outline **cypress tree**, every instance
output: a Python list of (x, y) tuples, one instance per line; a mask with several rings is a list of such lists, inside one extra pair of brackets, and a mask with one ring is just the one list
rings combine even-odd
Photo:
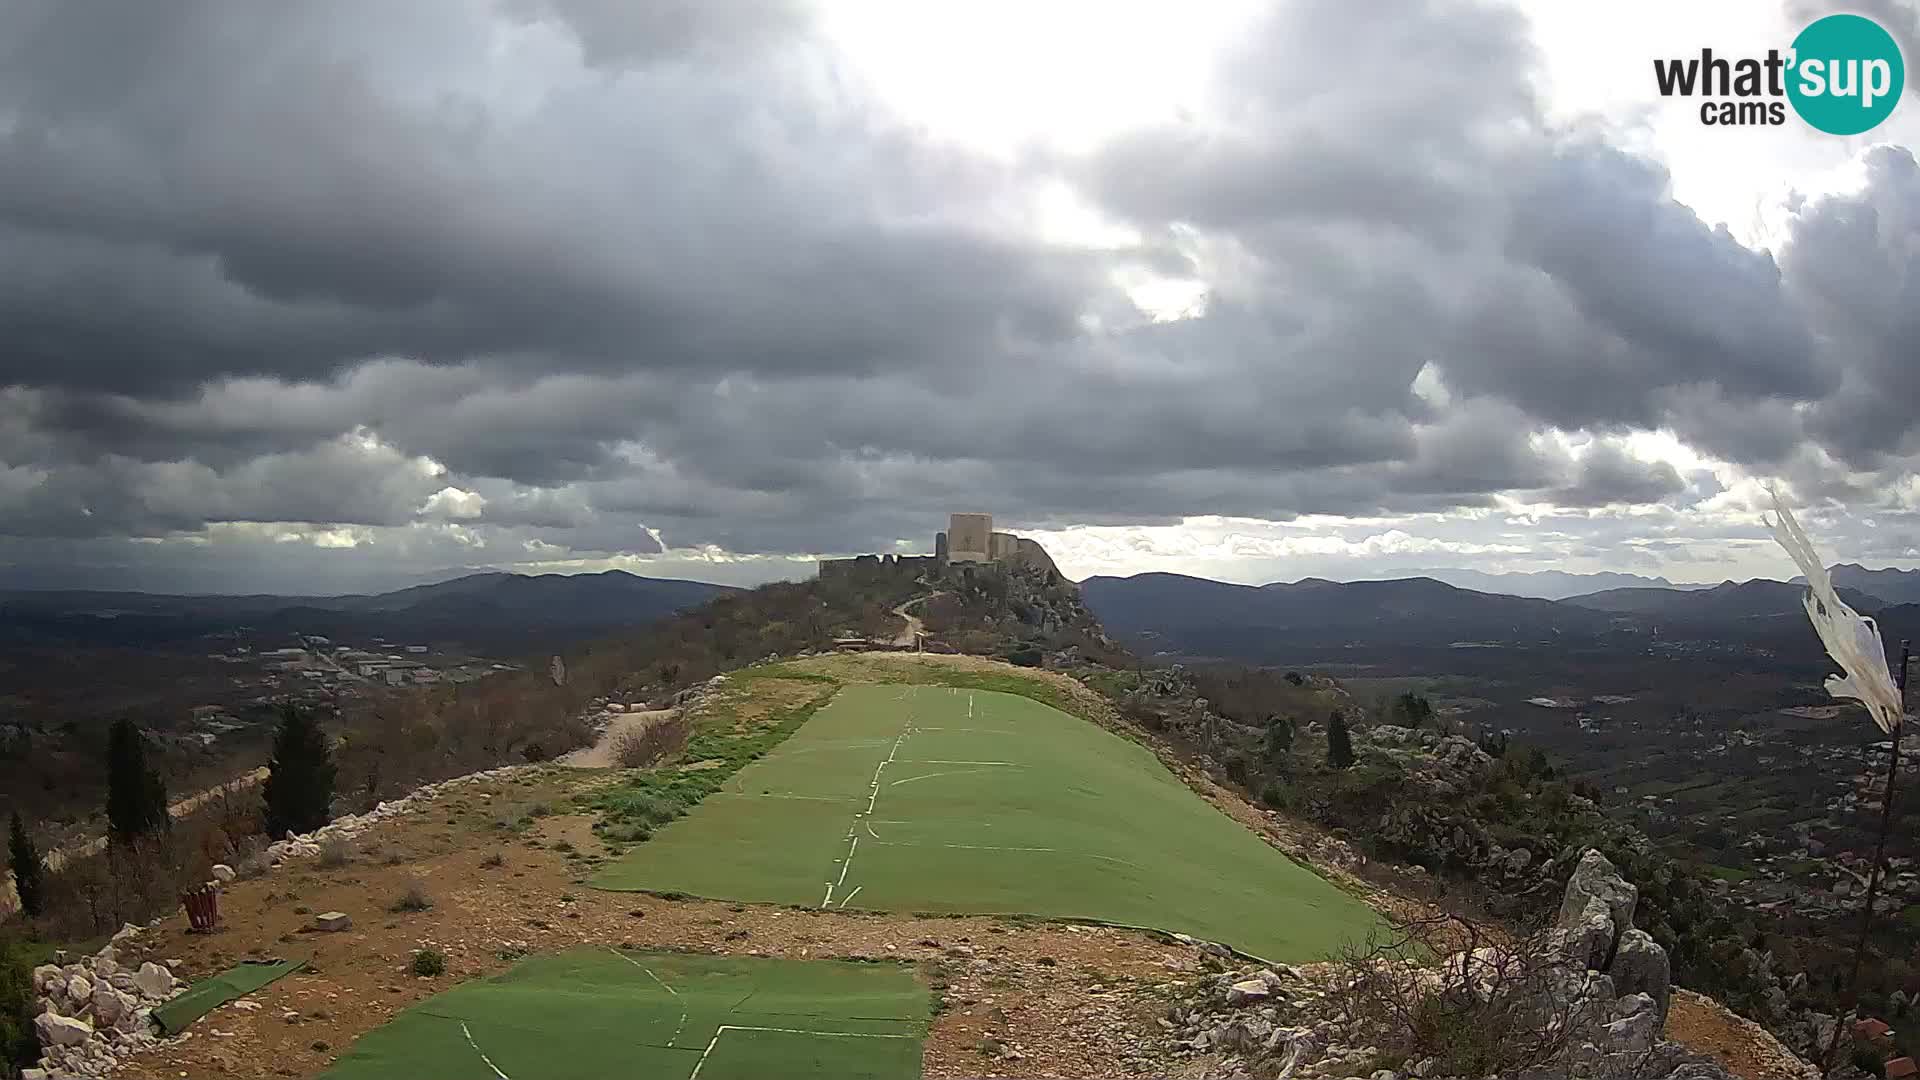
[(283, 710), (281, 722), (275, 735), (269, 776), (264, 786), (265, 822), (269, 836), (282, 836), (287, 832), (308, 833), (329, 822), (336, 774), (328, 741), (312, 711), (288, 704)]
[(8, 847), (10, 864), (22, 911), (30, 918), (39, 916), (43, 911), (42, 866), (39, 854), (19, 814), (16, 810), (11, 816)]
[(1294, 737), (1294, 726), (1291, 718), (1284, 715), (1268, 716), (1264, 752), (1265, 762), (1272, 767), (1283, 765), (1291, 749)]
[(1336, 710), (1330, 714), (1327, 736), (1328, 742), (1328, 764), (1335, 768), (1344, 769), (1351, 766), (1355, 760), (1349, 729), (1342, 713)]
[(108, 753), (108, 793), (107, 810), (111, 838), (121, 842), (128, 842), (143, 834), (167, 828), (170, 822), (164, 785), (157, 772), (147, 766), (144, 738), (131, 719), (124, 717), (114, 722), (110, 730)]

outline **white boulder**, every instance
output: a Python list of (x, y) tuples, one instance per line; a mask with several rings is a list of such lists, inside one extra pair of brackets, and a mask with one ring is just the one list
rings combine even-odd
[(166, 968), (152, 962), (145, 962), (134, 976), (137, 989), (144, 998), (163, 999), (172, 991), (173, 977)]
[(35, 1025), (43, 1046), (78, 1046), (84, 1044), (94, 1033), (92, 1026), (80, 1020), (55, 1014), (46, 1011), (35, 1018)]

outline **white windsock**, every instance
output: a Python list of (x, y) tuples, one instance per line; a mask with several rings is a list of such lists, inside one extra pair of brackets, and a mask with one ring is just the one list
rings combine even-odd
[(1821, 559), (1776, 490), (1771, 491), (1776, 518), (1761, 518), (1799, 568), (1811, 588), (1803, 601), (1810, 620), (1830, 657), (1844, 670), (1844, 675), (1827, 677), (1824, 686), (1832, 697), (1856, 699), (1864, 704), (1881, 730), (1891, 735), (1902, 719), (1901, 696), (1890, 672), (1879, 630), (1873, 619), (1858, 614), (1839, 598)]

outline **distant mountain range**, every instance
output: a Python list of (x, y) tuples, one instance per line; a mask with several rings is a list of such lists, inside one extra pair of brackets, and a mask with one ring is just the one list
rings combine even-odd
[[(1093, 577), (1081, 583), (1083, 600), (1110, 632), (1159, 652), (1263, 662), (1320, 650), (1351, 648), (1457, 648), (1478, 644), (1640, 647), (1654, 636), (1756, 646), (1814, 658), (1814, 640), (1802, 606), (1803, 586), (1764, 579), (1689, 590), (1643, 587), (1610, 589), (1558, 600), (1475, 592), (1429, 578), (1339, 583), (1317, 579), (1255, 587), (1162, 573), (1124, 577)], [(1879, 619), (1888, 644), (1920, 632), (1920, 604), (1896, 605), (1843, 585), (1839, 594), (1852, 606)]]
[(1158, 638), (1184, 652), (1244, 656), (1252, 642), (1263, 647), (1294, 643), (1334, 646), (1346, 642), (1405, 644), (1446, 644), (1457, 641), (1549, 640), (1568, 632), (1599, 633), (1612, 621), (1605, 613), (1546, 600), (1476, 592), (1427, 578), (1342, 583), (1316, 579), (1254, 587), (1155, 572), (1126, 578), (1094, 577), (1081, 582), (1082, 598), (1110, 632), (1125, 637)]
[[(1903, 570), (1892, 568), (1872, 570), (1856, 564), (1836, 564), (1828, 569), (1836, 587), (1849, 587), (1874, 596), (1893, 604), (1920, 603), (1920, 570)], [(1793, 582), (1804, 585), (1804, 577), (1793, 578)]]
[[(1757, 578), (1743, 583), (1725, 582), (1717, 586), (1690, 591), (1655, 588), (1616, 588), (1568, 598), (1565, 603), (1598, 610), (1705, 622), (1787, 616), (1805, 619), (1803, 601), (1807, 591), (1804, 583), (1790, 583)], [(1836, 591), (1842, 600), (1861, 614), (1872, 614), (1890, 605), (1883, 599), (1836, 583)]]
[(1554, 600), (1611, 589), (1641, 587), (1680, 590), (1704, 589), (1712, 586), (1692, 584), (1676, 584), (1663, 577), (1647, 577), (1630, 573), (1602, 572), (1583, 574), (1555, 571), (1492, 573), (1468, 569), (1443, 568), (1409, 570), (1392, 575), (1394, 579), (1429, 578), (1462, 588), (1482, 592)]
[(0, 644), (74, 644), (149, 646), (176, 643), (245, 626), (258, 633), (305, 633), (326, 636), (372, 636), (460, 643), (476, 649), (502, 649), (569, 640), (648, 622), (734, 590), (730, 587), (675, 579), (654, 579), (616, 570), (593, 574), (533, 576), (489, 571), (379, 594), (324, 597), (185, 595), (59, 590), (0, 590)]

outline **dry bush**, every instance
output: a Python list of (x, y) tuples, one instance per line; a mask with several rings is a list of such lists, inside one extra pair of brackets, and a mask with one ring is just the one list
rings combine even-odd
[(646, 768), (657, 764), (670, 754), (684, 747), (692, 731), (691, 721), (684, 713), (656, 720), (636, 730), (627, 730), (616, 737), (612, 745), (613, 757), (621, 768)]
[(352, 843), (346, 837), (335, 834), (327, 837), (320, 843), (320, 852), (318, 858), (320, 868), (335, 869), (345, 866), (355, 858), (356, 852)]
[(409, 912), (422, 912), (432, 908), (434, 903), (423, 882), (416, 879), (410, 882), (405, 892), (393, 902), (389, 910), (396, 913)]
[(1566, 961), (1545, 930), (1512, 942), (1462, 918), (1448, 916), (1396, 924), (1387, 932), (1371, 936), (1365, 945), (1344, 947), (1337, 958), (1342, 968), (1334, 993), (1342, 1010), (1392, 1064), (1409, 1065), (1432, 1057), (1437, 1075), (1504, 1075), (1564, 1062), (1595, 1021), (1611, 1020), (1612, 998), (1585, 1000), (1579, 992), (1588, 977), (1584, 964)]

